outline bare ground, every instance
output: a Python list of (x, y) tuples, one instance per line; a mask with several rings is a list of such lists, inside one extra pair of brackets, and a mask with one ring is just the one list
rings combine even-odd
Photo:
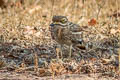
[(3, 72), (1, 73), (0, 74), (0, 79), (3, 80), (119, 80), (120, 76), (119, 78), (110, 77), (106, 76), (101, 76), (103, 75), (99, 73), (91, 74), (66, 74), (53, 77), (51, 76), (40, 77), (35, 75), (34, 73), (33, 75), (33, 72), (17, 73), (15, 72)]
[[(120, 80), (118, 69), (118, 59), (119, 47), (120, 35), (119, 37), (120, 31), (120, 0), (108, 0), (104, 1), (104, 0), (83, 1), (75, 0), (71, 1), (67, 0), (56, 1), (52, 0), (39, 0), (35, 1), (31, 0), (26, 0), (24, 3), (19, 1), (13, 2), (12, 1), (8, 2), (6, 1), (3, 6), (0, 4), (1, 9), (0, 12), (0, 49), (0, 79), (3, 80), (11, 79), (16, 80), (54, 80), (52, 79), (59, 80), (114, 80)], [(59, 59), (57, 55), (57, 51), (56, 47), (60, 45), (51, 39), (49, 28), (51, 21), (53, 15), (62, 15), (67, 16), (70, 21), (77, 23), (81, 26), (88, 26), (84, 29), (87, 31), (82, 33), (84, 33), (83, 37), (85, 41), (86, 50), (75, 50), (72, 54), (72, 60), (67, 59), (68, 53), (67, 46), (63, 47), (65, 48), (63, 56), (62, 55), (63, 59)], [(92, 48), (89, 47), (92, 45)]]

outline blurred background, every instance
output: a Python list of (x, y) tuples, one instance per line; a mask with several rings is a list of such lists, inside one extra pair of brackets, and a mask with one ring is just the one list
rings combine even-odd
[[(1, 6), (0, 13), (0, 20), (1, 18), (0, 25), (0, 29), (1, 33), (0, 35), (1, 37), (0, 42), (19, 42), (19, 40), (21, 44), (21, 41), (26, 43), (27, 42), (29, 43), (31, 40), (31, 43), (39, 44), (40, 43), (47, 43), (51, 42), (49, 30), (49, 25), (51, 21), (52, 16), (55, 15), (62, 15), (67, 16), (69, 20), (82, 26), (99, 26), (96, 28), (102, 28), (109, 29), (107, 28), (111, 26), (113, 27), (119, 24), (118, 21), (119, 23), (118, 19), (120, 15), (120, 0), (0, 0), (0, 8)], [(115, 31), (115, 33), (117, 32), (116, 30), (112, 30), (113, 34)], [(110, 28), (109, 31), (110, 33)]]

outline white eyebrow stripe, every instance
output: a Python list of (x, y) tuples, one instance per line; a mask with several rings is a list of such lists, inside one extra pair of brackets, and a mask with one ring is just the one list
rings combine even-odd
[(82, 32), (72, 32), (72, 34), (82, 34)]

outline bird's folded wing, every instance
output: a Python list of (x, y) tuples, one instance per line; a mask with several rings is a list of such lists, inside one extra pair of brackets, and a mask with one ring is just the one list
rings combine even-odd
[(82, 27), (81, 27), (77, 24), (69, 23), (69, 27), (70, 31), (75, 32), (81, 32), (83, 30)]

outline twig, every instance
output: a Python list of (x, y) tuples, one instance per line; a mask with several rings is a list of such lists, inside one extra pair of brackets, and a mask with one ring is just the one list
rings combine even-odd
[(119, 58), (118, 56), (119, 60), (119, 74), (120, 72), (120, 49), (118, 50)]
[(37, 72), (38, 72), (38, 56), (35, 52), (34, 59), (34, 71)]
[(103, 7), (105, 3), (105, 2), (104, 0), (103, 4), (100, 4), (96, 1), (97, 2), (98, 10), (97, 18), (95, 19), (98, 19), (98, 17), (100, 13), (100, 12)]
[(74, 19), (73, 17), (74, 21), (76, 19), (77, 7), (78, 3), (77, 5), (77, 0), (74, 0)]
[(53, 13), (54, 9), (54, 5), (55, 1), (53, 0), (51, 0), (52, 4), (51, 12), (51, 16), (55, 15), (53, 14), (54, 12)]

